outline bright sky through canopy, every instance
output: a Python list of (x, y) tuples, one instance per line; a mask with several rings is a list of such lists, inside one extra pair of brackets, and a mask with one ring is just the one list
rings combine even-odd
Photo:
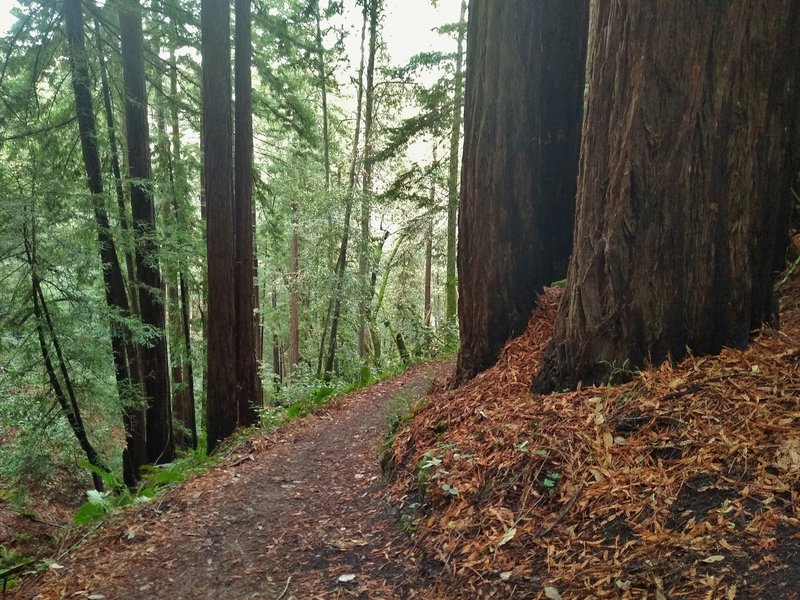
[[(405, 64), (415, 54), (426, 51), (453, 51), (451, 40), (432, 31), (433, 28), (449, 23), (455, 23), (458, 19), (461, 0), (439, 0), (437, 8), (432, 5), (430, 0), (386, 0), (383, 36), (393, 64), (398, 65)], [(17, 0), (0, 0), (0, 35), (5, 35), (16, 20), (11, 14), (11, 10), (18, 5)], [(346, 6), (355, 22), (355, 26), (348, 44), (348, 51), (356, 58), (358, 51), (358, 32), (354, 30), (360, 26), (359, 11), (354, 6), (354, 0), (346, 0)]]
[(5, 35), (13, 24), (15, 19), (11, 13), (12, 8), (17, 6), (16, 0), (0, 0), (0, 35)]

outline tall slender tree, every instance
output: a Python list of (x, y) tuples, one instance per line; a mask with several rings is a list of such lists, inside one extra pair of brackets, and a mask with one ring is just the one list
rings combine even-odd
[(261, 382), (258, 376), (257, 353), (257, 336), (258, 328), (256, 317), (257, 294), (255, 288), (257, 273), (254, 242), (255, 216), (253, 201), (253, 138), (251, 65), (252, 45), (251, 0), (235, 0), (235, 134), (234, 183), (235, 288), (236, 322), (236, 369), (238, 416), (238, 426), (253, 425), (259, 419), (257, 410), (263, 404)]
[(335, 365), (335, 359), (338, 341), (338, 328), (341, 312), (341, 304), (347, 258), (347, 251), (349, 238), (354, 189), (356, 181), (361, 127), (362, 108), (364, 87), (363, 82), (365, 59), (365, 43), (366, 29), (369, 17), (368, 8), (364, 5), (361, 31), (360, 58), (357, 87), (356, 117), (353, 143), (350, 160), (343, 231), (337, 260), (329, 345), (325, 361), (324, 380), (329, 381)]
[[(181, 354), (181, 364), (186, 388), (174, 405), (175, 417), (189, 433), (191, 448), (197, 448), (198, 438), (195, 410), (195, 385), (190, 315), (191, 311), (189, 286), (187, 274), (188, 266), (186, 260), (178, 268), (178, 283), (180, 306), (180, 332), (182, 336), (183, 346)], [(176, 223), (181, 228), (187, 228), (185, 213), (186, 199), (188, 188), (184, 166), (178, 107), (178, 77), (177, 60), (173, 43), (170, 48), (170, 105), (171, 139), (174, 179), (173, 184), (172, 207)]]
[(454, 383), (461, 382), (492, 365), (505, 341), (524, 330), (541, 287), (564, 277), (571, 249), (584, 87), (584, 71), (588, 13), (588, 0), (472, 0), (468, 30), (464, 149), (458, 247), (460, 348)]
[(236, 350), (235, 254), (232, 115), (231, 106), (230, 8), (227, 2), (216, 0), (202, 0), (201, 7), (203, 114), (204, 183), (207, 218), (208, 280), (207, 343), (207, 444), (209, 452), (214, 450), (221, 441), (235, 430), (238, 422)]
[(452, 349), (458, 344), (455, 338), (455, 326), (457, 319), (457, 284), (456, 263), (458, 206), (459, 194), (459, 155), (463, 117), (463, 65), (464, 43), (466, 35), (466, 1), (462, 0), (461, 4), (457, 38), (457, 49), (455, 61), (454, 86), (452, 107), (448, 172), (447, 236), (445, 303), (445, 317), (449, 326), (447, 330), (447, 346)]
[[(687, 3), (676, 0), (652, 3), (627, 0), (611, 3), (593, 1), (588, 66), (589, 94), (577, 198), (576, 242), (554, 336), (535, 384), (536, 391), (558, 390), (605, 379), (611, 373), (682, 357), (687, 353), (717, 353), (724, 346), (744, 347), (754, 327), (777, 318), (773, 286), (776, 269), (784, 263), (793, 184), (800, 166), (800, 70), (800, 5), (792, 0), (777, 0), (767, 5), (741, 0), (717, 3)], [(681, 51), (675, 53), (674, 38), (680, 31)]]
[[(93, 468), (92, 477), (95, 488), (100, 491), (105, 488), (100, 473), (110, 473), (89, 438), (81, 413), (70, 374), (67, 367), (67, 363), (42, 290), (36, 251), (35, 230), (32, 226), (30, 232), (26, 224), (23, 231), (23, 238), (26, 257), (31, 273), (33, 312), (42, 359), (54, 394), (61, 409), (89, 463)], [(57, 371), (50, 352), (51, 344), (55, 358), (55, 363), (59, 366)]]
[(377, 49), (379, 18), (381, 7), (381, 0), (365, 0), (369, 19), (370, 28), (366, 74), (364, 122), (364, 166), (362, 176), (362, 196), (360, 221), (359, 268), (359, 280), (362, 285), (359, 295), (358, 309), (359, 319), (357, 350), (360, 357), (365, 358), (368, 353), (367, 344), (369, 337), (369, 313), (373, 288), (368, 281), (372, 255), (372, 244), (370, 227), (373, 178), (373, 137), (375, 93), (375, 65)]
[(119, 18), (121, 39), (129, 172), (131, 182), (130, 192), (134, 231), (137, 277), (141, 318), (153, 331), (153, 339), (140, 350), (144, 394), (147, 398), (146, 421), (147, 438), (146, 445), (148, 462), (157, 463), (170, 462), (174, 457), (169, 370), (165, 329), (165, 306), (156, 237), (156, 221), (153, 194), (149, 128), (147, 111), (148, 105), (145, 81), (143, 39), (141, 6), (137, 0), (121, 0), (119, 7)]
[[(99, 18), (95, 18), (95, 33), (101, 82), (101, 86), (112, 172), (114, 180), (115, 195), (117, 202), (117, 212), (123, 236), (129, 236), (130, 224), (129, 210), (126, 204), (120, 157), (111, 92), (111, 88), (108, 76), (106, 61), (104, 56), (105, 50), (103, 43)], [(124, 253), (126, 266), (128, 298), (132, 314), (139, 314), (135, 282), (136, 280), (133, 253), (126, 249)]]
[[(64, 0), (64, 18), (69, 51), (71, 74), (80, 135), (82, 152), (89, 190), (91, 194), (107, 305), (122, 317), (131, 316), (125, 283), (110, 226), (103, 195), (103, 184), (95, 118), (91, 90), (89, 86), (89, 71), (85, 44), (83, 14), (80, 0)], [(136, 388), (138, 368), (134, 361), (135, 356), (129, 333), (113, 320), (110, 325), (113, 360), (119, 397), (124, 404)], [(139, 467), (146, 462), (145, 437), (145, 425), (143, 417), (137, 410), (123, 407), (123, 416), (127, 441), (124, 457), (124, 477), (126, 485), (135, 486)]]

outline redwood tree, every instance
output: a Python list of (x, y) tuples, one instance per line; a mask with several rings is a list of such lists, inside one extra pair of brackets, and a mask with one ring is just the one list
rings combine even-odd
[(121, 41), (129, 172), (131, 180), (130, 193), (134, 232), (137, 281), (140, 287), (139, 294), (140, 314), (143, 322), (153, 328), (154, 336), (150, 343), (141, 348), (140, 356), (144, 391), (148, 401), (146, 413), (146, 448), (148, 461), (155, 463), (170, 462), (174, 457), (174, 445), (172, 433), (169, 370), (165, 332), (165, 307), (156, 240), (155, 210), (151, 180), (152, 174), (145, 74), (141, 7), (138, 0), (124, 0), (119, 7), (119, 17)]
[(202, 64), (204, 183), (207, 218), (208, 284), (207, 341), (207, 443), (209, 453), (213, 451), (220, 441), (232, 433), (237, 426), (236, 375), (235, 362), (236, 358), (235, 263), (233, 160), (232, 150), (233, 144), (231, 101), (230, 10), (229, 3), (216, 0), (203, 0), (201, 6)]
[(255, 218), (253, 199), (253, 143), (251, 57), (252, 52), (250, 0), (235, 0), (236, 29), (235, 34), (235, 112), (234, 213), (235, 255), (236, 365), (238, 416), (237, 424), (241, 426), (255, 424), (258, 419), (257, 409), (262, 405), (262, 389), (258, 374), (256, 337), (258, 330), (255, 314), (257, 295), (255, 291), (256, 269), (254, 240)]
[(572, 244), (575, 186), (579, 155), (588, 8), (588, 0), (474, 0), (470, 4), (467, 44), (467, 75), (465, 99), (465, 126), (458, 252), (461, 346), (454, 383), (462, 382), (494, 363), (504, 342), (523, 331), (541, 287), (564, 277)]
[(682, 357), (687, 352), (716, 353), (724, 346), (746, 346), (752, 329), (775, 318), (774, 273), (783, 263), (790, 209), (791, 184), (798, 171), (798, 65), (800, 61), (800, 5), (793, 0), (776, 0), (767, 4), (740, 0), (689, 3), (677, 0), (646, 2), (623, 0), (619, 2), (593, 2), (587, 75), (590, 93), (584, 130), (577, 201), (576, 243), (555, 333), (533, 389), (547, 391), (603, 380), (611, 372)]
[[(124, 280), (103, 197), (103, 185), (96, 124), (89, 75), (87, 54), (84, 38), (84, 21), (80, 0), (66, 0), (64, 4), (64, 19), (69, 51), (71, 74), (82, 152), (87, 178), (88, 187), (91, 194), (107, 305), (124, 317), (130, 317), (130, 309)], [(129, 332), (112, 320), (110, 325), (113, 359), (118, 390), (121, 401), (130, 396), (138, 382), (138, 368)], [(132, 488), (136, 483), (139, 467), (146, 462), (144, 417), (138, 410), (123, 408), (123, 416), (127, 443), (124, 455), (124, 481)]]

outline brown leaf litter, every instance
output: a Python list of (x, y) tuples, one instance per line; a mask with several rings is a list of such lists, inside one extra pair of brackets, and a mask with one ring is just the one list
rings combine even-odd
[(378, 442), (385, 433), (389, 397), (408, 389), (419, 395), (431, 379), (451, 367), (449, 362), (434, 363), (431, 374), (424, 365), (398, 378), (338, 400), (329, 409), (237, 448), (222, 464), (147, 505), (112, 518), (55, 569), (18, 587), (16, 598), (295, 598), (455, 599), (460, 598), (709, 598), (800, 598), (800, 279), (794, 277), (781, 288), (783, 330), (763, 329), (746, 351), (726, 350), (716, 357), (696, 357), (636, 374), (628, 384), (539, 397), (529, 391), (556, 317), (560, 290), (546, 290), (525, 334), (508, 343), (497, 365), (454, 392), (440, 387), (417, 405), (415, 418), (400, 429), (384, 463), (393, 465), (394, 482), (386, 490), (376, 460)]
[(545, 396), (531, 394), (530, 385), (538, 370), (543, 349), (552, 333), (561, 290), (546, 289), (524, 335), (508, 343), (496, 365), (455, 391), (442, 392), (420, 403), (415, 419), (398, 434), (392, 457), (397, 466), (389, 498), (402, 508), (420, 554), (439, 563), (448, 576), (435, 588), (442, 598), (799, 598), (800, 586), (800, 280), (796, 276), (781, 288), (783, 330), (762, 329), (746, 351), (725, 349), (719, 356), (692, 358), (637, 373), (626, 386), (601, 386)]

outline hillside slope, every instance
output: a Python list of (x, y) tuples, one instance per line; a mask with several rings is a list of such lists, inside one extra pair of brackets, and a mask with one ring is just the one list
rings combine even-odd
[(389, 497), (401, 510), (419, 551), (449, 574), (437, 586), (438, 595), (449, 598), (800, 598), (800, 286), (796, 276), (781, 286), (782, 330), (763, 329), (746, 351), (724, 350), (719, 356), (694, 358), (633, 374), (629, 384), (542, 396), (529, 392), (543, 349), (552, 332), (561, 290), (546, 289), (524, 335), (508, 343), (497, 365), (455, 391), (442, 391), (419, 404), (415, 418), (398, 433), (390, 458), (395, 478)]

